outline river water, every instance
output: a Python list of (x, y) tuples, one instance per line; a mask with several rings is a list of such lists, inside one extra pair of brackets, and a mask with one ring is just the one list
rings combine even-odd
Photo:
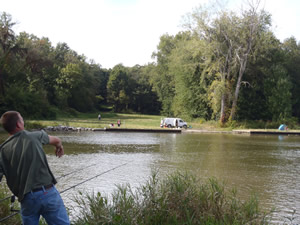
[[(161, 175), (176, 171), (190, 171), (198, 177), (202, 179), (213, 177), (225, 182), (227, 188), (236, 188), (240, 197), (246, 200), (252, 192), (258, 195), (262, 208), (268, 211), (274, 207), (276, 211), (272, 215), (274, 224), (291, 224), (288, 219), (293, 219), (293, 224), (300, 224), (300, 136), (256, 135), (241, 135), (213, 133), (185, 133), (180, 134), (113, 132), (73, 132), (63, 133), (57, 132), (52, 134), (60, 137), (64, 141), (65, 155), (59, 159), (54, 156), (51, 146), (45, 148), (51, 169), (58, 179), (57, 189), (63, 191), (90, 178), (92, 179), (62, 193), (62, 197), (68, 206), (72, 206), (74, 197), (79, 191), (88, 192), (98, 191), (109, 196), (116, 189), (116, 185), (129, 184), (134, 188), (139, 186), (147, 180), (153, 170), (158, 170)], [(60, 177), (69, 173), (73, 173), (64, 177)], [(1, 140), (5, 139), (2, 133)]]

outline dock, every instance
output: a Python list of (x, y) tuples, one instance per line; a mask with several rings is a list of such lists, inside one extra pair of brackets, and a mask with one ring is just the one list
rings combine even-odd
[(177, 128), (171, 129), (165, 128), (157, 129), (153, 129), (133, 128), (96, 128), (92, 130), (95, 131), (99, 131), (120, 132), (142, 132), (163, 133), (183, 133), (181, 132), (188, 133), (216, 133), (231, 134), (235, 134), (256, 135), (300, 135), (300, 130), (290, 131), (270, 130), (257, 129), (257, 130), (253, 129), (253, 130), (249, 129), (241, 130), (223, 131), (213, 130), (208, 130), (188, 129), (175, 129)]
[(95, 131), (100, 131), (117, 132), (146, 132), (151, 133), (149, 132), (156, 133), (180, 133), (183, 131), (180, 129), (168, 129), (164, 128), (158, 129), (142, 129), (132, 128), (96, 128), (92, 130)]
[(300, 135), (300, 130), (285, 130), (283, 131), (275, 129), (244, 129), (228, 131), (222, 130), (213, 130), (193, 129), (171, 128), (157, 128), (159, 129), (153, 128), (128, 128), (114, 127), (94, 128), (74, 127), (70, 127), (59, 125), (60, 126), (53, 127), (49, 126), (45, 128), (44, 129), (48, 131), (75, 131), (79, 132), (84, 131), (94, 131), (98, 132), (100, 131), (105, 132), (103, 131), (114, 132), (137, 132), (160, 133), (211, 133), (234, 134), (257, 135)]
[(300, 131), (288, 131), (272, 130), (233, 130), (232, 133), (237, 134), (248, 134), (250, 135), (255, 134), (272, 135), (300, 135)]

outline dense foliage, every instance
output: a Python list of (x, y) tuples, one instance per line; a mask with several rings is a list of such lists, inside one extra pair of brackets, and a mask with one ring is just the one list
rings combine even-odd
[(239, 13), (213, 7), (199, 7), (186, 16), (186, 21), (183, 25), (183, 30), (175, 35), (162, 35), (156, 51), (153, 53), (154, 63), (142, 66), (126, 67), (120, 64), (109, 70), (92, 61), (88, 61), (84, 55), (79, 55), (64, 43), (58, 43), (54, 48), (48, 38), (40, 38), (24, 32), (17, 35), (13, 32), (14, 23), (11, 16), (4, 12), (0, 14), (0, 113), (10, 109), (19, 110), (25, 117), (38, 118), (54, 118), (58, 110), (70, 112), (91, 112), (109, 106), (116, 112), (132, 112), (178, 116), (188, 119), (199, 118), (218, 120), (223, 124), (233, 120), (296, 121), (300, 116), (300, 49), (300, 45), (293, 36), (281, 43), (271, 31), (271, 15), (264, 11), (258, 11), (256, 6), (250, 5)]
[(0, 112), (13, 109), (21, 112), (26, 118), (55, 118), (57, 109), (62, 111), (73, 112), (77, 111), (82, 112), (89, 112), (101, 109), (101, 106), (110, 104), (116, 112), (128, 111), (132, 111), (151, 114), (158, 114), (160, 109), (160, 104), (157, 100), (156, 94), (152, 90), (147, 72), (148, 68), (138, 66), (131, 68), (126, 68), (120, 64), (111, 70), (104, 69), (93, 61), (87, 62), (86, 57), (78, 54), (74, 51), (65, 43), (58, 43), (54, 48), (48, 38), (39, 38), (35, 36), (24, 32), (16, 35), (13, 30), (14, 23), (11, 16), (4, 12), (0, 16)]
[(215, 8), (198, 8), (186, 16), (185, 31), (181, 32), (174, 36), (166, 35), (162, 36), (155, 56), (157, 60), (156, 72), (152, 79), (153, 86), (162, 102), (162, 111), (166, 114), (184, 115), (182, 117), (194, 118), (199, 117), (218, 120), (222, 123), (234, 120), (262, 120), (285, 121), (294, 117), (299, 118), (299, 88), (300, 72), (295, 68), (299, 66), (300, 44), (292, 37), (281, 43), (271, 31), (271, 17), (266, 11), (257, 11), (255, 6), (250, 5), (248, 10), (237, 13)]

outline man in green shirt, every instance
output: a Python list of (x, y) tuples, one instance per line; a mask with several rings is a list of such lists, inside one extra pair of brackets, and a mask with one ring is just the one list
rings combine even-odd
[(45, 131), (39, 131), (31, 132), (24, 130), (24, 122), (21, 114), (15, 111), (8, 111), (2, 115), (1, 122), (5, 130), (9, 133), (10, 137), (0, 146), (0, 182), (4, 174), (5, 175), (8, 187), (17, 197), (21, 204), (21, 214), (24, 225), (39, 225), (39, 219), (41, 214), (49, 224), (54, 224), (59, 225), (70, 224), (66, 209), (58, 191), (54, 186), (57, 182), (49, 167), (47, 159), (43, 149), (43, 144), (50, 144), (55, 146), (55, 152), (57, 157), (61, 157), (64, 153), (64, 151), (61, 140), (57, 137), (48, 135)]

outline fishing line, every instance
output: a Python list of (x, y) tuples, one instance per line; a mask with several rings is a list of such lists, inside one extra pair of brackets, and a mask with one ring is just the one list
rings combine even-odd
[(122, 164), (117, 166), (113, 168), (103, 172), (92, 177), (85, 180), (70, 187), (60, 192), (61, 194), (69, 190), (89, 181), (102, 175), (114, 170), (123, 166), (127, 165), (129, 162)]
[[(55, 178), (58, 180), (62, 178), (72, 174), (83, 170), (90, 167), (97, 165), (97, 163), (90, 165), (86, 167), (81, 168), (77, 170), (71, 172), (63, 175), (59, 177)], [(13, 197), (14, 195), (10, 196), (9, 196), (2, 199), (0, 199), (0, 203)]]
[[(83, 181), (64, 190), (59, 193), (61, 194), (67, 191), (91, 180), (109, 172), (126, 165), (130, 162), (128, 162), (117, 166), (113, 168), (103, 172)], [(20, 213), (20, 210), (13, 210), (11, 207), (11, 211), (15, 213), (0, 219), (0, 222), (2, 222)], [(77, 172), (79, 170), (77, 170), (64, 175), (56, 179), (58, 179), (64, 177), (73, 173)], [(12, 198), (16, 196), (10, 196), (5, 198), (0, 201), (1, 202), (9, 198)], [(96, 164), (93, 164), (89, 166), (82, 169), (81, 170), (92, 166)]]
[(77, 170), (71, 172), (63, 175), (57, 178), (58, 179), (60, 179), (67, 176), (72, 174), (83, 170), (90, 167), (97, 165), (97, 163), (93, 164), (89, 166), (81, 168)]

